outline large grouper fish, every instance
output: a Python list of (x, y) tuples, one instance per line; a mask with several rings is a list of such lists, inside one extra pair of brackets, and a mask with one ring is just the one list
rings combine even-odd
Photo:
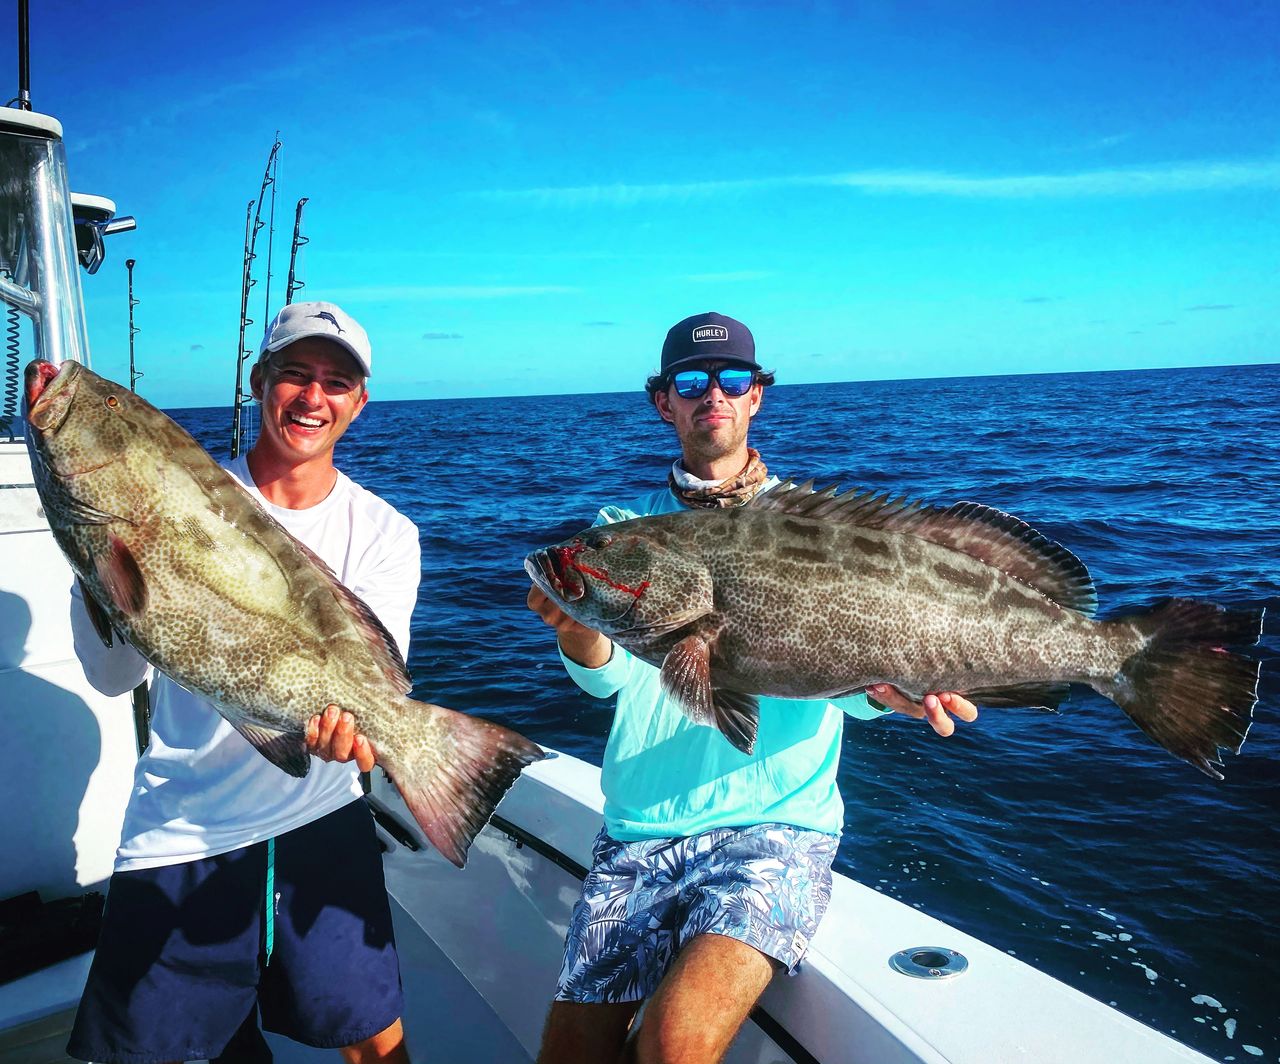
[(955, 691), (982, 705), (1058, 707), (1074, 684), (1087, 685), (1114, 702), (1154, 741), (1215, 779), (1220, 749), (1240, 751), (1257, 697), (1259, 662), (1226, 649), (1258, 642), (1263, 612), (1177, 598), (1109, 620), (1095, 620), (1097, 597), (1086, 567), (1067, 550), (1006, 513), (971, 502), (941, 508), (865, 491), (816, 490), (787, 481), (735, 508), (686, 510), (595, 527), (525, 558), (530, 578), (569, 615), (661, 669), (661, 685), (692, 721), (717, 727), (738, 749), (751, 752), (758, 727), (758, 695), (800, 699), (839, 697), (884, 682), (919, 701), (927, 692)]
[(82, 583), (99, 633), (109, 643), (114, 628), (153, 665), (188, 690), (207, 698), (262, 755), (293, 777), (306, 776), (311, 762), (304, 743), (307, 721), (331, 703), (349, 711), (428, 838), (450, 861), (462, 866), (471, 841), (524, 766), (544, 756), (542, 749), (509, 728), (410, 698), (411, 678), (392, 638), (365, 604), (339, 582), (327, 565), (280, 526), (187, 432), (140, 397), (70, 360), (59, 365), (36, 359), (25, 370), (29, 446), (36, 486), (55, 539)]

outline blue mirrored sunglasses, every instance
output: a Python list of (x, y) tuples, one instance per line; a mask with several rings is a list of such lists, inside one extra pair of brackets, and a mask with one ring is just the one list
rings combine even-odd
[(699, 398), (707, 393), (713, 375), (723, 395), (731, 397), (740, 397), (749, 391), (755, 380), (755, 370), (736, 366), (722, 366), (713, 370), (697, 369), (680, 371), (672, 375), (671, 381), (681, 398), (694, 399)]

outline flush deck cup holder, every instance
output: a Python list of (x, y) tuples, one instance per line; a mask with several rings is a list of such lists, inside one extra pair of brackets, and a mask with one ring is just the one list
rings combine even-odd
[(943, 979), (959, 975), (968, 968), (968, 960), (960, 952), (945, 947), (923, 946), (910, 948), (896, 953), (890, 957), (889, 964), (895, 971), (915, 978), (928, 979)]

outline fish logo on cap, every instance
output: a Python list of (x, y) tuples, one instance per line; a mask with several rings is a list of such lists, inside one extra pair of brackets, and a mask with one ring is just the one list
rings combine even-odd
[(332, 313), (326, 311), (311, 315), (308, 317), (318, 318), (330, 322), (339, 333), (345, 332), (340, 325)]
[(722, 341), (729, 339), (729, 331), (727, 327), (719, 325), (704, 325), (695, 328), (692, 332), (693, 342)]

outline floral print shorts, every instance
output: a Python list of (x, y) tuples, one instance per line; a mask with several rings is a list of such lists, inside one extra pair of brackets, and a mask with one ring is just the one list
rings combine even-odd
[(621, 842), (602, 831), (595, 841), (592, 866), (572, 915), (555, 999), (583, 1003), (618, 1003), (647, 999), (657, 988), (682, 946), (699, 934), (712, 933), (738, 939), (795, 971), (829, 903), (838, 836), (779, 824), (767, 824), (738, 829), (715, 829), (688, 837)]

